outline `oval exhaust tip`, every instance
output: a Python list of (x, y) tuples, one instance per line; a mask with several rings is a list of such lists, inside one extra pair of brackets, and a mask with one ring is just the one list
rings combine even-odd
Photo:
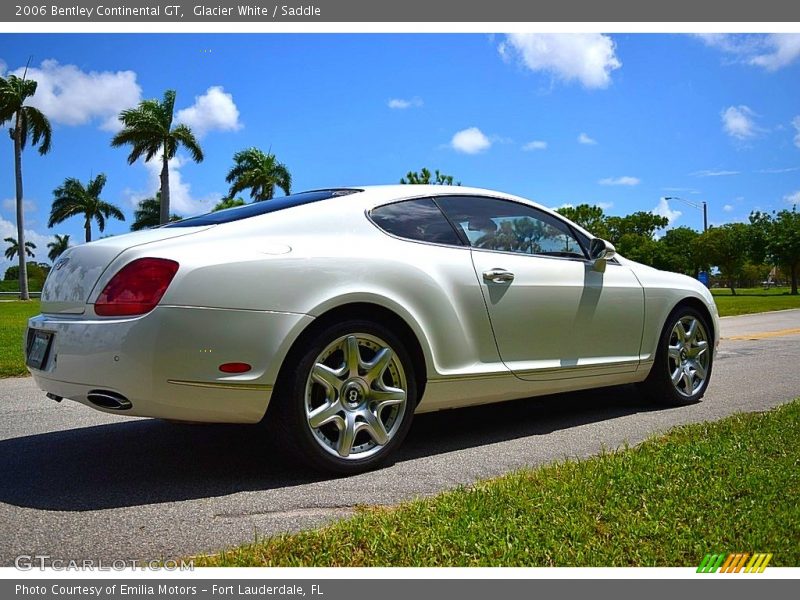
[(132, 408), (132, 403), (123, 395), (112, 391), (104, 390), (92, 390), (86, 395), (89, 402), (101, 408), (109, 410), (126, 410)]

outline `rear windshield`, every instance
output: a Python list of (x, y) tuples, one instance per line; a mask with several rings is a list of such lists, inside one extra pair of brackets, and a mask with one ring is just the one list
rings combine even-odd
[(206, 226), (227, 223), (273, 212), (301, 205), (328, 199), (338, 196), (343, 196), (363, 191), (359, 189), (325, 189), (304, 192), (254, 203), (197, 216), (174, 222), (164, 226), (164, 228)]

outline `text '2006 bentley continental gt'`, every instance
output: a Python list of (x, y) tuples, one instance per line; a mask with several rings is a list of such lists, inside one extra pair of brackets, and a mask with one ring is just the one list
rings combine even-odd
[(346, 475), (376, 467), (394, 454), (410, 428), (413, 414), (590, 388), (638, 383), (650, 398), (673, 405), (699, 401), (708, 387), (719, 330), (717, 309), (707, 288), (687, 276), (656, 270), (615, 255), (614, 247), (548, 209), (520, 197), (475, 188), (413, 185), (326, 189), (305, 192), (185, 219), (159, 228), (101, 240), (67, 249), (49, 274), (42, 293), (41, 314), (30, 319), (26, 336), (26, 362), (37, 384), (53, 399), (67, 398), (109, 413), (193, 422), (262, 423), (287, 452), (315, 468)]

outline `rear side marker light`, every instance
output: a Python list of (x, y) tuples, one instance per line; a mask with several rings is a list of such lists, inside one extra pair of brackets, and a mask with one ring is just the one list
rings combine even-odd
[(178, 263), (172, 260), (157, 258), (142, 258), (133, 261), (125, 266), (112, 277), (99, 296), (95, 304), (95, 313), (100, 316), (131, 316), (145, 314), (154, 309), (165, 293), (179, 267)]
[(219, 371), (226, 373), (244, 373), (250, 371), (252, 367), (249, 364), (240, 362), (232, 362), (219, 365)]

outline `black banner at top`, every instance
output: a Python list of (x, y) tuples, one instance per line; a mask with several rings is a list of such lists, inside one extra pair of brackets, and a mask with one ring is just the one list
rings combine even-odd
[(800, 3), (784, 0), (762, 0), (758, 2), (695, 0), (671, 0), (664, 2), (641, 0), (328, 0), (284, 2), (280, 0), (209, 0), (205, 2), (174, 0), (18, 0), (0, 4), (0, 18), (5, 22), (100, 22), (332, 22), (642, 22), (800, 22)]

